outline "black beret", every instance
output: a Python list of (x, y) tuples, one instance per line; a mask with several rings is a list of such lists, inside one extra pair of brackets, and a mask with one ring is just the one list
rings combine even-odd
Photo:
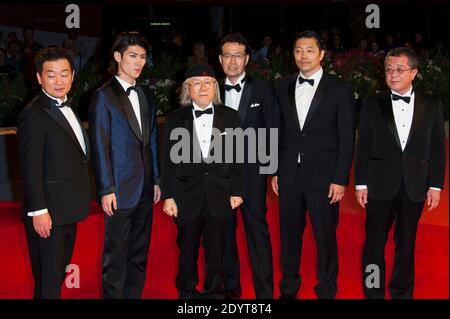
[(186, 79), (197, 76), (209, 76), (215, 78), (215, 73), (213, 69), (210, 65), (206, 64), (197, 64), (192, 66), (186, 71), (185, 78)]

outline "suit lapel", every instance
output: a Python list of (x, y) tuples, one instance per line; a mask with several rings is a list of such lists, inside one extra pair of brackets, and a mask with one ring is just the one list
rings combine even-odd
[[(74, 114), (79, 124), (80, 125), (84, 140), (86, 152), (86, 155), (85, 155), (88, 159), (90, 156), (90, 149), (89, 138), (84, 128), (83, 127), (81, 122), (77, 114), (74, 111)], [(84, 153), (83, 154), (84, 156)]]
[[(218, 131), (223, 132), (225, 128), (224, 117), (222, 106), (213, 105), (214, 109), (213, 122), (212, 128), (215, 129), (220, 130)], [(217, 141), (213, 141), (214, 133), (215, 132), (212, 132), (211, 137), (211, 142), (209, 146), (208, 154), (210, 154), (214, 144), (219, 145), (215, 143), (219, 142)]]
[(325, 95), (326, 87), (329, 80), (329, 77), (324, 73), (321, 78), (320, 81), (313, 98), (304, 123), (303, 129), (305, 129), (309, 123), (311, 118), (317, 109)]
[[(192, 112), (192, 106), (185, 107), (185, 111), (181, 114), (180, 119), (181, 125), (188, 130), (189, 134), (190, 144), (190, 159), (191, 163), (194, 162), (193, 158), (201, 159), (201, 150), (196, 131), (195, 131), (193, 122), (194, 120)], [(196, 153), (194, 156), (194, 152)]]
[(240, 100), (238, 111), (241, 122), (242, 123), (244, 123), (249, 106), (250, 99), (252, 90), (253, 82), (252, 78), (248, 75), (244, 85), (242, 94)]
[(227, 106), (225, 98), (225, 86), (226, 78), (222, 80), (220, 84), (220, 95), (222, 103), (226, 106)]
[(395, 120), (392, 107), (392, 102), (390, 98), (390, 94), (386, 93), (385, 95), (380, 98), (380, 106), (382, 113), (387, 125), (393, 136), (393, 137), (397, 144), (401, 150), (401, 146), (398, 133), (395, 122)]
[(422, 95), (421, 94), (416, 92), (415, 95), (414, 110), (412, 122), (410, 131), (408, 135), (407, 143), (405, 147), (406, 149), (406, 147), (413, 136), (418, 129), (425, 118), (426, 116), (426, 104), (424, 99)]
[(149, 106), (150, 106), (146, 97), (142, 89), (138, 87), (137, 91), (139, 100), (141, 117), (142, 132), (142, 136), (144, 145), (148, 143), (149, 142), (150, 128), (151, 119), (151, 115), (149, 111)]
[(114, 76), (110, 81), (110, 85), (113, 91), (116, 95), (119, 101), (120, 106), (125, 114), (131, 128), (136, 137), (142, 142), (142, 134), (140, 129), (139, 124), (133, 110), (132, 105), (122, 86), (121, 85)]
[[(40, 102), (44, 106), (43, 110), (54, 120), (57, 122), (57, 123), (64, 131), (67, 134), (78, 149), (83, 157), (87, 156), (88, 152), (87, 146), (85, 155), (84, 152), (70, 124), (62, 112), (58, 108), (54, 103), (54, 101), (47, 97), (45, 93), (41, 93)], [(86, 135), (82, 127), (81, 127), (83, 134), (85, 141), (85, 145), (88, 144)], [(81, 125), (77, 117), (78, 123)]]
[(287, 95), (288, 93), (289, 107), (290, 111), (293, 118), (299, 131), (301, 131), (300, 124), (298, 117), (297, 109), (296, 105), (295, 94), (296, 83), (298, 75), (299, 74), (295, 74), (292, 79), (288, 86), (287, 91), (288, 89)]

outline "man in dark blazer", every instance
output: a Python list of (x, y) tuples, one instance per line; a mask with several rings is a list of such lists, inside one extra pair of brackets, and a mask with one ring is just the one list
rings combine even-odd
[(298, 35), (294, 42), (294, 58), (300, 72), (280, 80), (276, 85), (275, 89), (282, 116), (279, 153), (279, 167), (278, 176), (272, 179), (272, 186), (275, 192), (279, 193), (281, 254), (282, 277), (280, 282), (281, 298), (295, 298), (301, 283), (301, 278), (299, 272), (303, 233), (306, 223), (306, 210), (309, 214), (317, 246), (317, 269), (318, 283), (314, 288), (317, 298), (334, 298), (337, 290), (338, 256), (336, 237), (336, 229), (338, 222), (339, 202), (342, 198), (348, 182), (354, 147), (354, 101), (351, 84), (334, 76), (325, 74), (319, 64), (325, 54), (318, 34), (313, 31), (307, 31)]
[[(162, 179), (162, 197), (165, 201), (163, 210), (168, 216), (173, 216), (177, 227), (177, 243), (180, 251), (176, 285), (179, 299), (199, 298), (223, 298), (222, 254), (227, 224), (235, 209), (241, 204), (244, 191), (244, 177), (243, 164), (233, 159), (227, 162), (226, 157), (231, 152), (235, 153), (235, 149), (227, 147), (227, 138), (233, 135), (227, 130), (239, 127), (238, 113), (221, 105), (219, 87), (212, 67), (203, 64), (193, 66), (187, 70), (181, 93), (181, 103), (184, 107), (167, 115), (165, 127), (164, 160)], [(203, 291), (201, 296), (196, 289), (198, 282), (198, 273), (197, 266), (200, 242), (203, 235), (205, 262), (205, 277)], [(178, 149), (181, 142), (182, 148)], [(178, 153), (182, 158), (178, 159)]]
[[(220, 44), (221, 51), (219, 59), (226, 77), (221, 84), (221, 92), (224, 105), (238, 111), (242, 130), (250, 129), (254, 131), (256, 138), (253, 145), (248, 144), (253, 141), (247, 140), (244, 147), (246, 190), (243, 203), (240, 207), (243, 219), (252, 269), (254, 287), (256, 298), (264, 299), (273, 299), (273, 277), (272, 250), (268, 225), (266, 218), (267, 209), (266, 202), (267, 175), (260, 172), (260, 167), (268, 164), (261, 165), (258, 156), (261, 152), (265, 154), (269, 153), (269, 149), (258, 149), (258, 140), (265, 138), (267, 142), (263, 145), (269, 147), (270, 129), (279, 127), (279, 112), (272, 85), (266, 81), (253, 78), (244, 71), (249, 59), (249, 49), (248, 42), (240, 33), (227, 35), (223, 38)], [(241, 293), (239, 259), (236, 240), (237, 214), (233, 214), (228, 226), (224, 254), (224, 288), (230, 298), (240, 297)], [(256, 152), (256, 162), (249, 162), (249, 150)], [(260, 132), (266, 136), (259, 134), (258, 129), (266, 129)]]
[[(414, 252), (417, 227), (426, 200), (429, 211), (437, 207), (440, 200), (440, 192), (444, 184), (445, 160), (445, 135), (442, 110), (438, 101), (422, 94), (414, 89), (412, 83), (418, 72), (418, 59), (415, 52), (408, 48), (397, 48), (390, 51), (385, 58), (386, 83), (390, 90), (364, 100), (361, 111), (355, 162), (356, 197), (359, 204), (366, 209), (366, 237), (362, 254), (363, 287), (366, 298), (385, 298), (385, 268), (384, 252), (389, 230), (395, 220), (395, 240), (396, 246), (393, 270), (389, 286), (391, 298), (412, 298), (414, 286)], [(375, 275), (373, 265), (379, 269)]]
[(70, 91), (74, 76), (73, 66), (70, 53), (60, 48), (50, 48), (39, 51), (35, 60), (38, 81), (43, 90), (25, 107), (19, 116), (17, 130), (25, 199), (23, 220), (25, 228), (34, 281), (34, 298), (61, 298), (61, 285), (64, 280), (67, 266), (70, 262), (75, 242), (77, 222), (87, 218), (90, 199), (88, 163), (89, 151), (89, 142), (78, 118), (72, 110), (66, 94)]
[(140, 298), (145, 282), (148, 250), (150, 242), (153, 203), (158, 202), (160, 197), (157, 140), (156, 110), (151, 97), (145, 89), (135, 84), (145, 64), (148, 44), (145, 38), (134, 32), (125, 32), (118, 35), (112, 47), (113, 66), (117, 72), (113, 78), (94, 93), (89, 114), (90, 131), (93, 159), (93, 165), (97, 186), (97, 193), (105, 214), (105, 234), (102, 277), (103, 278), (103, 298)]

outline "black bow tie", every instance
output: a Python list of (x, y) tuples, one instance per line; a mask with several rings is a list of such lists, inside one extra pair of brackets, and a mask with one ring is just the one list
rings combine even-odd
[(225, 84), (225, 87), (226, 91), (230, 91), (230, 90), (234, 89), (238, 92), (242, 91), (241, 90), (241, 87), (239, 83), (237, 83), (237, 84), (233, 86), (234, 85), (231, 85)]
[(71, 108), (70, 101), (71, 100), (66, 100), (66, 101), (60, 104), (57, 103), (59, 102), (55, 102), (55, 105), (60, 108), (67, 107)]
[(411, 96), (401, 96), (396, 94), (392, 94), (392, 99), (393, 101), (402, 100), (407, 103), (409, 104), (411, 99)]
[(193, 111), (195, 112), (195, 117), (197, 118), (204, 114), (213, 114), (213, 109), (211, 108), (207, 108), (209, 109), (201, 110), (197, 110)]
[[(225, 84), (225, 87), (226, 91), (230, 91), (230, 90), (234, 89), (238, 92), (240, 92), (242, 88), (240, 84), (238, 83), (233, 86), (234, 85)], [(245, 77), (241, 79), (240, 83), (243, 84), (244, 84), (244, 83), (246, 79), (246, 77)]]
[(306, 79), (300, 76), (299, 75), (298, 82), (299, 80), (299, 84), (303, 84), (305, 82), (309, 83), (312, 87), (314, 84), (314, 79)]
[(132, 90), (133, 90), (137, 92), (138, 86), (139, 85), (134, 85), (136, 86), (131, 86), (126, 90), (126, 94), (129, 96)]

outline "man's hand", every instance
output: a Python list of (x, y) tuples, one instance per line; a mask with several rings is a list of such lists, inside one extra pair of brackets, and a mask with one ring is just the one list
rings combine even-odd
[(278, 196), (278, 176), (273, 176), (271, 182), (272, 189), (274, 193)]
[(50, 231), (52, 228), (52, 221), (49, 213), (47, 213), (40, 215), (31, 217), (33, 218), (33, 225), (35, 230), (39, 235), (39, 236), (43, 238), (47, 238), (50, 237)]
[(427, 193), (427, 199), (428, 211), (430, 211), (434, 209), (438, 206), (440, 199), (440, 191), (432, 189), (429, 189)]
[(333, 182), (330, 186), (329, 191), (328, 198), (331, 198), (330, 204), (332, 204), (336, 203), (342, 199), (344, 195), (345, 190), (345, 186), (337, 185), (339, 184), (333, 184)]
[(232, 209), (234, 209), (238, 207), (242, 204), (243, 200), (242, 197), (236, 196), (231, 196), (230, 199), (230, 204)]
[(117, 210), (117, 204), (116, 197), (114, 193), (113, 193), (106, 195), (102, 196), (101, 201), (102, 207), (104, 212), (109, 216), (113, 216), (113, 209), (116, 210)]
[(368, 202), (368, 189), (366, 188), (364, 189), (360, 189), (355, 192), (357, 202), (364, 208), (365, 208), (365, 206)]
[(154, 204), (158, 203), (160, 199), (161, 195), (161, 190), (159, 185), (154, 185)]
[(169, 216), (177, 217), (178, 213), (178, 211), (176, 203), (174, 199), (173, 198), (169, 198), (164, 201), (163, 209), (164, 213), (165, 213)]

